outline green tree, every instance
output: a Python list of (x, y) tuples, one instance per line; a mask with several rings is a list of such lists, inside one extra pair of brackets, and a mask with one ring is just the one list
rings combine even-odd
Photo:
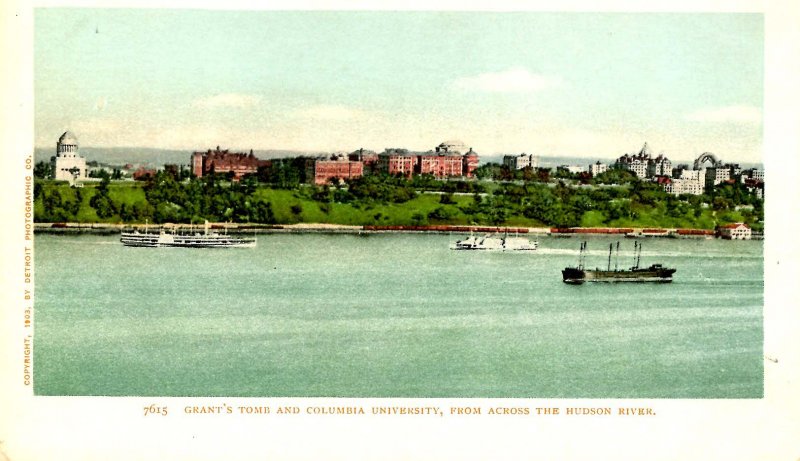
[(109, 189), (110, 177), (107, 172), (95, 190), (95, 194), (90, 198), (90, 206), (95, 209), (97, 216), (102, 219), (106, 219), (111, 217), (117, 213), (117, 208), (115, 204), (111, 199), (109, 195)]
[(255, 202), (252, 218), (254, 222), (269, 224), (275, 223), (276, 221), (272, 207), (271, 202), (260, 200)]
[(116, 212), (115, 206), (111, 200), (107, 195), (98, 193), (92, 197), (90, 202), (91, 206), (95, 209), (97, 216), (104, 219), (113, 216)]
[(428, 214), (428, 218), (433, 221), (447, 222), (452, 219), (458, 215), (458, 211), (450, 207), (445, 206), (441, 206), (432, 211)]
[(639, 180), (635, 174), (629, 170), (618, 168), (611, 168), (602, 173), (601, 173), (594, 177), (593, 182), (596, 184), (600, 184), (623, 185), (638, 182)]
[(54, 173), (51, 162), (40, 161), (35, 164), (33, 173), (35, 178), (40, 179), (48, 179), (53, 177)]
[(425, 215), (419, 212), (414, 212), (411, 217), (411, 220), (414, 225), (423, 225), (427, 223), (427, 220)]

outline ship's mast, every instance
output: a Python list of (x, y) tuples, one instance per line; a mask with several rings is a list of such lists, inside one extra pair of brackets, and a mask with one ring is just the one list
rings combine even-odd
[(617, 241), (616, 244), (615, 264), (615, 271), (619, 270), (618, 269), (618, 265), (619, 247), (619, 241)]
[(584, 246), (581, 267), (582, 269), (585, 268), (585, 261), (588, 248), (588, 242), (586, 241), (584, 241)]
[(610, 243), (609, 246), (609, 251), (608, 260), (607, 271), (611, 271), (610, 270), (611, 257), (613, 248), (613, 244)]
[(636, 259), (636, 264), (635, 268), (639, 268), (641, 254), (642, 246), (640, 243), (638, 246), (638, 253)]
[(579, 256), (579, 269), (583, 270), (584, 269), (585, 257), (585, 253), (587, 248), (588, 242), (584, 241), (581, 245)]
[(637, 267), (636, 258), (638, 247), (638, 241), (634, 241), (634, 264), (632, 268), (632, 269), (636, 269)]

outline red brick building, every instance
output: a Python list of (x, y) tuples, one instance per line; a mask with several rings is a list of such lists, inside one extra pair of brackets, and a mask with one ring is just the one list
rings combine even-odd
[(463, 155), (463, 161), (462, 174), (469, 178), (473, 177), (474, 171), (478, 168), (479, 162), (479, 155), (470, 148), (468, 152)]
[(271, 165), (269, 161), (261, 160), (254, 156), (252, 149), (249, 154), (245, 153), (233, 153), (228, 150), (220, 150), (218, 145), (215, 151), (210, 149), (206, 152), (193, 152), (191, 159), (192, 173), (198, 178), (212, 173), (226, 173), (233, 172), (233, 180), (238, 180), (247, 174), (253, 174), (258, 172), (259, 167)]
[(379, 154), (378, 169), (391, 175), (401, 175), (409, 178), (413, 175), (416, 162), (417, 156), (404, 149), (388, 149), (384, 152)]
[(349, 154), (348, 157), (350, 161), (359, 161), (363, 162), (365, 166), (372, 164), (376, 164), (380, 158), (376, 152), (362, 148), (361, 148)]
[(386, 172), (391, 175), (399, 174), (408, 177), (414, 174), (430, 174), (437, 178), (458, 177), (464, 176), (471, 177), (478, 166), (479, 158), (477, 153), (470, 149), (465, 153), (461, 153), (467, 148), (457, 148), (462, 145), (455, 142), (448, 142), (438, 145), (435, 150), (422, 153), (413, 153), (403, 149), (388, 149), (378, 156), (378, 170)]
[(376, 152), (362, 148), (351, 153), (350, 153), (348, 157), (350, 161), (355, 161), (362, 162), (364, 171), (364, 173), (373, 173), (378, 171), (379, 156)]
[(132, 177), (134, 180), (143, 181), (156, 176), (156, 169), (149, 169), (141, 166), (132, 173)]
[(438, 178), (457, 176), (462, 176), (463, 168), (463, 159), (461, 155), (453, 155), (429, 153), (417, 155), (415, 169), (415, 173), (420, 174), (430, 174)]
[(351, 160), (340, 154), (315, 159), (311, 159), (306, 163), (308, 176), (313, 179), (313, 183), (317, 185), (329, 184), (333, 180), (346, 180), (358, 178), (363, 176), (364, 162)]

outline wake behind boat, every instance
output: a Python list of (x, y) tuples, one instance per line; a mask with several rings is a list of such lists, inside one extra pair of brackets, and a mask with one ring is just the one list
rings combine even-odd
[(538, 241), (531, 242), (526, 238), (506, 235), (502, 236), (495, 236), (488, 234), (482, 237), (471, 235), (466, 239), (458, 241), (450, 248), (456, 250), (479, 250), (502, 251), (532, 251), (538, 249)]
[[(582, 284), (586, 282), (650, 282), (667, 283), (672, 282), (672, 276), (677, 269), (666, 268), (659, 264), (653, 264), (646, 268), (639, 268), (642, 246), (636, 241), (634, 249), (635, 260), (633, 266), (628, 269), (617, 269), (617, 262), (612, 271), (611, 262), (613, 244), (610, 243), (607, 270), (597, 269), (585, 269), (584, 264), (585, 254), (587, 243), (583, 242), (581, 246), (577, 266), (565, 268), (562, 273), (564, 283), (573, 284)], [(616, 243), (617, 257), (619, 252), (619, 242)]]
[(137, 230), (130, 232), (122, 232), (120, 240), (123, 245), (137, 247), (175, 247), (198, 248), (229, 248), (233, 247), (248, 248), (256, 246), (256, 239), (235, 237), (213, 231), (209, 232), (209, 224), (206, 220), (204, 233), (185, 234), (175, 233), (169, 233), (162, 229), (157, 233), (148, 233), (146, 227), (144, 233)]

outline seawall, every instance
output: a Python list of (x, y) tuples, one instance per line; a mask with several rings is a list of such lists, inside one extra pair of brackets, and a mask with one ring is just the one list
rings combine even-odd
[[(442, 225), (410, 226), (338, 225), (340, 224), (308, 223), (278, 225), (262, 224), (213, 223), (210, 228), (219, 232), (264, 234), (273, 233), (344, 233), (351, 234), (374, 233), (439, 233), (443, 234), (456, 233), (503, 233), (545, 235), (560, 237), (578, 237), (592, 235), (611, 235), (635, 237), (708, 238), (716, 235), (715, 231), (702, 229), (608, 228), (583, 228), (579, 227), (565, 228), (486, 226)], [(125, 230), (139, 229), (154, 232), (162, 230), (180, 232), (203, 232), (203, 225), (173, 224), (156, 225), (109, 223), (34, 223), (34, 232), (44, 234), (117, 234)]]

